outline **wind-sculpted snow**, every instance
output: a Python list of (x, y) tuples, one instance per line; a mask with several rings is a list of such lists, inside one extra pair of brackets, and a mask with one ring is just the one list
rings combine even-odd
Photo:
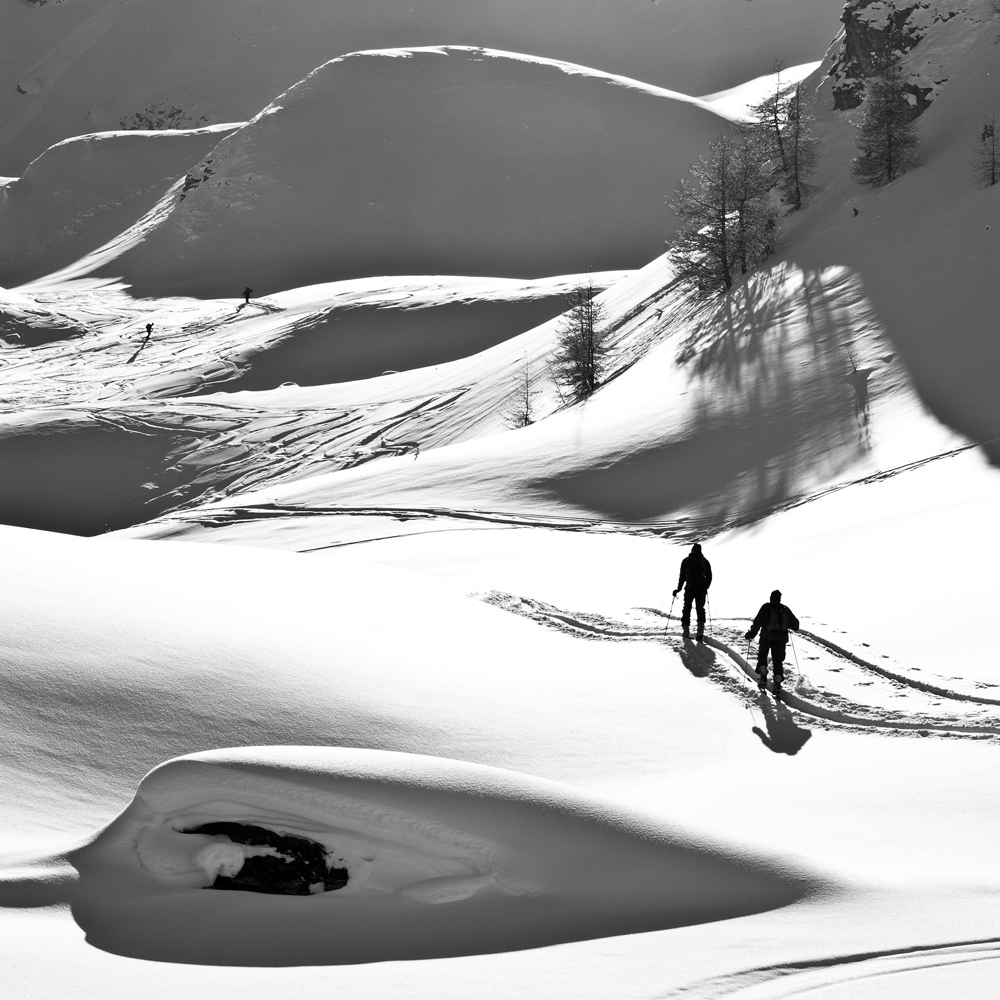
[[(592, 525), (596, 519), (645, 530), (703, 534), (750, 522), (840, 485), (899, 469), (965, 445), (926, 417), (856, 275), (840, 267), (811, 273), (785, 264), (752, 279), (720, 304), (692, 306), (672, 284), (671, 268), (662, 259), (602, 293), (608, 313), (613, 378), (583, 406), (555, 410), (558, 401), (539, 393), (538, 412), (547, 418), (524, 430), (475, 439), (474, 429), (494, 431), (501, 403), (515, 388), (518, 362), (525, 358), (541, 370), (554, 346), (555, 324), (549, 324), (478, 356), (435, 369), (393, 377), (384, 387), (411, 386), (407, 400), (426, 400), (385, 437), (420, 445), (420, 459), (366, 464), (341, 461), (340, 470), (248, 492), (182, 510), (131, 532), (148, 538), (208, 534), (215, 539), (264, 541), (282, 522), (284, 542), (306, 550), (336, 543), (345, 515), (426, 516), (435, 514), (541, 524)], [(325, 405), (373, 400), (349, 386), (322, 391)], [(247, 394), (235, 400), (279, 401), (277, 394)], [(910, 428), (915, 419), (923, 423), (920, 435)], [(443, 394), (423, 396), (432, 385)]]
[[(490, 350), (481, 360), (465, 358), (485, 331), (466, 327), (489, 316), (496, 329), (519, 333), (518, 319), (536, 310), (562, 312), (565, 294), (584, 278), (569, 274), (531, 281), (445, 276), (366, 279), (298, 289), (237, 306), (232, 301), (134, 300), (117, 287), (79, 282), (0, 293), (7, 312), (4, 393), (0, 398), (0, 454), (13, 472), (0, 487), (0, 508), (7, 523), (89, 533), (126, 526), (173, 509), (310, 473), (350, 467), (384, 455), (410, 453), (504, 426), (499, 416), (520, 363), (533, 364), (532, 379), (540, 382), (558, 325), (552, 322)], [(388, 318), (394, 321), (390, 336), (407, 337), (398, 359), (428, 366), (421, 372), (335, 386), (175, 398), (234, 382), (250, 369), (256, 381), (267, 383), (271, 352), (282, 343), (298, 347), (292, 358), (322, 374), (321, 351), (334, 371), (372, 366)], [(70, 498), (60, 487), (60, 476), (72, 476), (62, 453), (68, 449), (83, 463), (110, 464), (108, 475), (94, 478), (94, 489)], [(642, 350), (642, 342), (624, 334), (621, 350), (622, 365)], [(620, 282), (628, 271), (592, 275), (597, 288)], [(153, 323), (153, 334), (139, 352), (145, 322)], [(453, 332), (441, 334), (444, 311)], [(555, 406), (538, 392), (537, 406)]]
[[(73, 902), (74, 915), (95, 946), (129, 956), (164, 961), (234, 965), (336, 964), (476, 954), (730, 918), (785, 905), (820, 887), (819, 881), (758, 858), (733, 853), (564, 787), (517, 773), (431, 757), (326, 747), (252, 747), (195, 754), (165, 763), (143, 779), (129, 808), (92, 843), (71, 856), (81, 876)], [(184, 832), (215, 822), (243, 823), (320, 842), (331, 862), (348, 869), (347, 886), (303, 898), (203, 892), (216, 873), (204, 853), (212, 837)]]
[[(120, 284), (103, 279), (74, 279), (35, 282), (12, 290), (0, 289), (0, 308), (9, 318), (0, 330), (15, 348), (44, 339), (56, 339), (49, 329), (64, 330), (59, 339), (73, 341), (36, 350), (6, 350), (1, 408), (8, 411), (72, 404), (143, 399), (208, 391), (240, 376), (255, 357), (300, 332), (320, 329), (340, 316), (366, 309), (407, 314), (436, 308), (492, 305), (501, 311), (505, 305), (560, 299), (585, 279), (583, 275), (562, 275), (526, 280), (442, 275), (376, 277), (290, 289), (271, 296), (252, 297), (250, 302), (180, 298), (135, 299)], [(459, 347), (428, 336), (423, 352), (415, 355), (420, 366), (436, 365)], [(381, 313), (370, 313), (377, 320), (356, 330), (341, 350), (348, 356), (361, 352)], [(625, 270), (591, 275), (596, 289), (606, 288), (630, 274)], [(147, 346), (131, 361), (148, 321), (156, 329)], [(306, 394), (310, 403), (329, 394), (329, 389)]]

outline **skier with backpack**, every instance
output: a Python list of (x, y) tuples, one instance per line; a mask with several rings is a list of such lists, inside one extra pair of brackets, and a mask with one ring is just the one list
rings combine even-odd
[(780, 699), (786, 646), (789, 640), (789, 630), (798, 630), (800, 625), (799, 621), (790, 609), (781, 602), (781, 591), (775, 590), (771, 592), (769, 602), (762, 605), (745, 637), (749, 643), (759, 631), (760, 637), (757, 659), (758, 686), (763, 691), (766, 685), (768, 652), (770, 652), (773, 665), (775, 693), (775, 697)]
[(712, 581), (712, 570), (709, 561), (703, 556), (700, 543), (694, 543), (689, 554), (682, 560), (677, 587), (673, 592), (674, 598), (684, 587), (684, 598), (682, 614), (682, 631), (685, 636), (689, 636), (692, 602), (696, 605), (697, 621), (697, 641), (701, 642), (704, 636), (705, 616), (705, 604), (708, 590)]

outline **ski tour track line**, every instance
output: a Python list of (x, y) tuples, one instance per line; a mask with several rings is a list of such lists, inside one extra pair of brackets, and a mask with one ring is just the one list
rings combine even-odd
[[(963, 693), (880, 666), (807, 629), (793, 634), (785, 664), (785, 681), (779, 704), (825, 726), (929, 735), (934, 734), (983, 739), (1000, 738), (1000, 698)], [(536, 600), (496, 591), (472, 595), (486, 603), (528, 618), (541, 625), (582, 638), (616, 641), (660, 641), (677, 650), (695, 675), (713, 680), (740, 695), (751, 711), (758, 694), (756, 669), (738, 649), (751, 622), (748, 618), (712, 620), (710, 632), (699, 644), (668, 623), (679, 623), (678, 616), (653, 608), (632, 608), (633, 621), (618, 621), (593, 613), (568, 612)], [(766, 691), (774, 695), (773, 675), (767, 680)], [(724, 654), (722, 661), (711, 650)]]
[(785, 1000), (823, 992), (840, 984), (857, 983), (905, 973), (912, 974), (944, 967), (983, 962), (1000, 962), (1000, 939), (991, 938), (962, 942), (847, 955), (761, 967), (705, 980), (659, 995), (656, 1000), (720, 1000), (725, 997), (737, 997), (741, 1000)]

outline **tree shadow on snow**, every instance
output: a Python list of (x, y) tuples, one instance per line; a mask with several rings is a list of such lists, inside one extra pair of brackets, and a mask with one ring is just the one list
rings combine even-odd
[(848, 274), (778, 268), (751, 280), (722, 299), (704, 307), (681, 346), (677, 362), (688, 369), (690, 405), (685, 422), (668, 439), (615, 463), (536, 481), (535, 488), (617, 520), (639, 521), (670, 516), (689, 525), (692, 533), (705, 534), (756, 520), (849, 465), (866, 451), (871, 421), (867, 392), (861, 406), (853, 382), (853, 342), (871, 323), (858, 282)]

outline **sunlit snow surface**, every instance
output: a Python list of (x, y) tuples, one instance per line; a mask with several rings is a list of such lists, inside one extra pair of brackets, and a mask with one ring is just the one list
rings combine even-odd
[[(0, 927), (6, 983), (43, 995), (464, 997), (877, 997), (992, 996), (997, 961), (1000, 684), (991, 650), (1000, 615), (985, 575), (1000, 559), (995, 523), (1000, 483), (976, 445), (993, 448), (997, 202), (967, 183), (962, 109), (998, 68), (993, 36), (971, 39), (985, 15), (942, 0), (937, 13), (963, 8), (926, 51), (936, 101), (925, 117), (927, 162), (885, 191), (860, 191), (846, 179), (852, 123), (825, 114), (816, 193), (787, 226), (777, 257), (718, 303), (693, 303), (676, 288), (649, 199), (672, 184), (681, 126), (692, 148), (768, 90), (770, 77), (698, 99), (572, 60), (463, 45), (376, 49), (333, 60), (248, 120), (165, 135), (99, 132), (54, 146), (17, 178), (5, 179), (0, 255), (16, 286), (0, 290), (0, 497), (6, 522), (100, 536), (91, 539), (5, 526), (0, 605), (2, 847)], [(460, 246), (485, 228), (448, 191), (535, 167), (517, 114), (538, 111), (529, 134), (582, 154), (594, 177), (616, 177), (627, 206), (600, 205), (624, 235), (638, 219), (657, 249), (599, 259), (591, 277), (606, 311), (610, 349), (607, 382), (586, 405), (566, 406), (548, 372), (569, 290), (588, 280), (593, 219), (555, 225), (591, 189), (555, 169), (522, 204), (482, 199), (509, 230), (473, 259)], [(349, 236), (371, 224), (366, 260), (389, 261), (408, 231), (386, 207), (393, 163), (373, 174), (353, 136), (400, 139), (388, 110), (379, 130), (340, 105), (339, 130), (316, 130), (338, 94), (407, 92), (405, 140), (418, 149), (443, 79), (476, 95), (449, 141), (482, 142), (488, 169), (451, 175), (447, 144), (435, 146), (419, 196), (438, 274), (354, 266)], [(207, 888), (254, 852), (194, 828), (223, 820), (313, 839), (350, 873), (346, 887), (287, 897)], [(783, 699), (757, 688), (745, 628), (774, 585), (803, 621), (789, 652)], [(682, 636), (671, 594), (681, 556), (699, 538), (716, 567), (705, 642)], [(39, 64), (24, 112), (2, 135), (27, 130), (54, 80), (115, 24), (105, 7)], [(317, 168), (334, 144), (358, 194), (377, 181), (342, 228), (311, 225), (337, 202)], [(611, 130), (570, 147), (571, 112), (586, 107)], [(512, 430), (511, 399), (526, 388), (535, 423)], [(225, 184), (259, 207), (231, 224)], [(638, 123), (645, 145), (625, 147), (612, 129)], [(969, 51), (946, 88), (940, 78), (961, 43)]]

